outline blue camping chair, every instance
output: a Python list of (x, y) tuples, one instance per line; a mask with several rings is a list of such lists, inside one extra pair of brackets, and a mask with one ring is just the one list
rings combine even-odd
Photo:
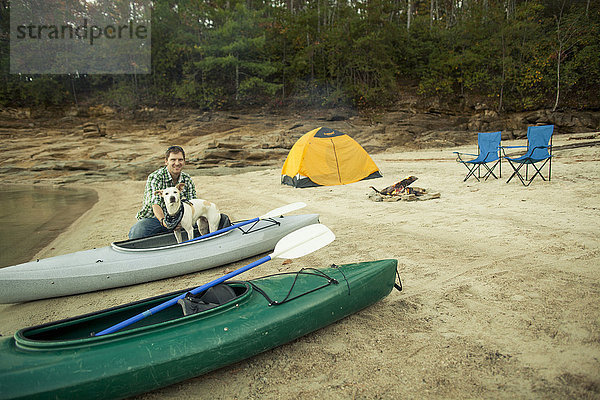
[[(470, 176), (474, 176), (479, 182), (481, 177), (481, 166), (484, 166), (487, 170), (483, 177), (485, 181), (491, 176), (497, 179), (498, 178), (493, 171), (496, 166), (500, 164), (499, 171), (499, 176), (501, 176), (501, 160), (500, 153), (501, 131), (496, 132), (486, 133), (478, 133), (478, 154), (473, 154), (454, 152), (457, 156), (456, 161), (462, 163), (469, 171), (463, 181), (466, 182)], [(464, 161), (461, 155), (476, 156), (476, 158)], [(490, 169), (488, 163), (494, 163)]]
[[(554, 125), (545, 125), (543, 126), (529, 126), (527, 132), (527, 137), (528, 141), (527, 146), (511, 146), (503, 147), (505, 157), (509, 162), (514, 171), (507, 181), (507, 183), (516, 175), (524, 186), (529, 186), (535, 177), (539, 176), (545, 181), (546, 179), (542, 173), (544, 167), (548, 162), (548, 182), (551, 178), (552, 146), (552, 138)], [(526, 153), (519, 157), (514, 158), (506, 156), (505, 148), (523, 148), (527, 147)], [(530, 179), (529, 176), (528, 168), (531, 164), (536, 171)], [(522, 165), (526, 166), (524, 179), (521, 171)]]

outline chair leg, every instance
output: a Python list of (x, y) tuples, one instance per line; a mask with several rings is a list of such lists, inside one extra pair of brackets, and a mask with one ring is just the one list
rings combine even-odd
[(469, 168), (469, 164), (462, 160), (460, 154), (457, 155), (457, 160), (455, 161), (459, 162), (465, 166), (469, 172), (468, 173), (464, 179), (463, 182), (466, 182), (470, 176), (472, 176), (479, 181), (478, 177), (474, 174), (475, 170), (477, 167), (476, 163), (475, 165), (474, 163), (472, 168)]
[[(534, 165), (536, 164), (532, 164), (532, 166), (535, 170), (536, 171), (529, 180), (529, 182), (533, 181), (534, 178), (539, 175), (542, 179), (542, 180), (546, 181), (546, 179), (541, 172), (541, 168), (539, 169)], [(543, 166), (542, 167), (543, 169)]]
[(513, 164), (510, 160), (506, 160), (508, 161), (510, 166), (512, 167), (513, 171), (512, 175), (509, 178), (506, 183), (509, 183), (515, 175), (517, 172), (517, 171)]
[(498, 161), (499, 165), (499, 177), (501, 177), (501, 172), (502, 162), (502, 158), (501, 153)]
[(516, 169), (513, 163), (509, 160), (509, 164), (510, 164), (514, 171), (512, 175), (509, 178), (506, 183), (509, 183), (515, 175), (520, 179), (521, 183), (525, 186), (527, 186), (524, 181), (523, 178), (519, 172), (519, 171), (523, 165), (526, 165), (524, 163), (520, 163), (518, 167)]
[[(548, 161), (548, 158), (541, 166), (538, 170), (537, 166), (533, 163), (532, 162), (532, 166), (536, 171), (536, 173), (527, 181), (529, 182), (533, 181), (533, 180), (538, 174), (545, 182), (546, 180), (541, 171), (544, 167)], [(550, 180), (550, 177), (547, 179)]]
[(470, 176), (472, 176), (479, 181), (481, 180), (475, 175), (475, 170), (477, 169), (478, 165), (474, 164), (472, 168), (470, 168), (465, 164), (464, 164), (466, 168), (470, 171), (469, 172), (462, 182), (466, 182)]
[[(542, 165), (538, 168), (536, 164), (532, 162), (526, 163), (521, 163), (516, 169), (512, 161), (508, 160), (510, 164), (514, 171), (510, 178), (508, 179), (507, 183), (509, 183), (512, 178), (516, 175), (521, 181), (524, 186), (529, 186), (536, 176), (540, 176), (542, 180), (546, 181), (547, 180), (543, 175), (542, 170), (547, 163), (551, 162), (551, 159), (546, 159)], [(528, 166), (530, 163), (535, 172), (529, 179), (528, 172)], [(526, 167), (526, 174), (524, 179), (520, 172), (519, 172), (523, 165), (527, 166)], [(548, 181), (551, 179), (549, 174)]]
[(499, 161), (497, 161), (491, 168), (486, 165), (488, 164), (482, 164), (484, 165), (488, 172), (485, 174), (483, 178), (486, 180), (488, 179), (490, 175), (494, 177), (495, 179), (499, 179), (498, 178), (493, 172), (494, 168), (498, 165)]

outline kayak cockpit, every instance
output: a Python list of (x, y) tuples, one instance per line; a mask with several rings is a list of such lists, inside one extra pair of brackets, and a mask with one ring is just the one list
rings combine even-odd
[[(116, 250), (125, 251), (143, 251), (163, 249), (165, 248), (179, 246), (192, 243), (193, 242), (184, 242), (192, 238), (187, 238), (187, 233), (182, 230), (182, 235), (185, 241), (181, 243), (177, 243), (175, 236), (172, 232), (158, 234), (142, 238), (125, 240), (112, 243), (112, 248)], [(231, 226), (232, 224), (229, 218), (226, 214), (221, 214), (221, 219), (218, 228), (220, 230)], [(201, 235), (196, 225), (194, 227), (194, 237), (198, 239)], [(221, 236), (222, 234), (210, 236), (213, 237)], [(224, 232), (224, 234), (229, 232)]]
[(218, 286), (224, 286), (226, 290), (221, 290), (219, 294), (211, 297), (209, 293), (210, 289), (195, 296), (200, 307), (194, 309), (186, 308), (183, 301), (149, 316), (111, 335), (94, 337), (95, 333), (119, 323), (176, 297), (188, 293), (188, 289), (132, 303), (127, 304), (85, 315), (20, 330), (15, 335), (15, 339), (18, 346), (30, 348), (48, 348), (78, 345), (87, 345), (109, 336), (120, 335), (132, 331), (141, 332), (148, 329), (155, 329), (174, 323), (184, 322), (192, 319), (208, 317), (214, 313), (227, 310), (247, 298), (252, 290), (251, 286), (246, 282), (232, 282)]
[(227, 215), (221, 213), (221, 219), (218, 230), (204, 235), (201, 235), (196, 226), (194, 228), (194, 238), (187, 238), (187, 233), (184, 231), (181, 232), (183, 240), (181, 243), (177, 243), (175, 236), (172, 232), (158, 234), (146, 237), (115, 242), (111, 244), (112, 249), (122, 252), (144, 252), (190, 245), (226, 235), (236, 229), (240, 231), (244, 235), (254, 233), (261, 230), (266, 229), (280, 225), (284, 216), (261, 219), (257, 218), (249, 220), (232, 223)]

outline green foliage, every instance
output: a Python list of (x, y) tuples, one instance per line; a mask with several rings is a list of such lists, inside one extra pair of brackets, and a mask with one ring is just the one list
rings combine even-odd
[(133, 110), (139, 105), (139, 101), (136, 88), (134, 82), (128, 79), (122, 79), (115, 83), (106, 91), (101, 96), (102, 103), (126, 110)]
[[(499, 109), (520, 110), (552, 106), (559, 85), (562, 104), (586, 108), (600, 106), (600, 4), (596, 2), (566, 2), (559, 0), (441, 2), (413, 1), (414, 9), (409, 25), (406, 3), (393, 0), (292, 2), (217, 0), (211, 2), (155, 0), (152, 13), (152, 74), (143, 76), (25, 76), (9, 74), (9, 45), (7, 35), (0, 36), (0, 105), (53, 105), (71, 103), (84, 96), (123, 108), (134, 108), (144, 104), (190, 106), (210, 109), (251, 104), (289, 103), (327, 107), (339, 106), (376, 107), (392, 103), (397, 97), (399, 83), (417, 84), (420, 96), (452, 101), (460, 97), (486, 98)], [(8, 29), (8, 7), (0, 7), (0, 25), (4, 32)]]
[[(200, 77), (199, 90), (207, 89), (203, 93), (221, 93), (222, 99), (206, 99), (213, 101), (220, 101), (233, 104), (239, 102), (253, 101), (258, 98), (274, 96), (281, 87), (276, 81), (275, 77), (280, 68), (269, 59), (269, 54), (265, 51), (266, 43), (266, 32), (262, 26), (264, 21), (263, 10), (248, 10), (244, 4), (237, 4), (231, 9), (217, 9), (210, 20), (214, 21), (212, 28), (207, 30), (199, 44), (195, 46), (192, 65), (189, 70), (196, 78)], [(219, 92), (218, 88), (224, 89)]]
[(49, 77), (42, 77), (37, 79), (33, 79), (27, 86), (27, 97), (32, 99), (32, 100), (35, 105), (43, 105), (45, 106), (65, 104), (69, 96), (69, 92), (61, 82)]
[(72, 102), (71, 94), (65, 84), (58, 79), (51, 77), (42, 77), (38, 76), (21, 78), (7, 75), (0, 86), (0, 104), (4, 106), (63, 106)]

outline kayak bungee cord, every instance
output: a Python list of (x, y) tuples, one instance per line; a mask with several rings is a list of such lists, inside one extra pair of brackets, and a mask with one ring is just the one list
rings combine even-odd
[[(336, 285), (340, 283), (337, 280), (329, 276), (320, 270), (313, 268), (302, 268), (300, 271), (294, 272), (277, 273), (277, 274), (268, 275), (261, 278), (267, 278), (275, 276), (290, 275), (296, 275), (286, 296), (281, 301), (273, 300), (268, 296), (268, 294), (255, 283), (251, 281), (247, 281), (252, 287), (268, 301), (269, 306), (280, 305), (329, 286), (333, 284)], [(327, 283), (290, 298), (292, 292), (300, 275), (309, 275), (321, 277), (327, 280)], [(315, 271), (313, 272), (304, 272), (308, 270)]]

